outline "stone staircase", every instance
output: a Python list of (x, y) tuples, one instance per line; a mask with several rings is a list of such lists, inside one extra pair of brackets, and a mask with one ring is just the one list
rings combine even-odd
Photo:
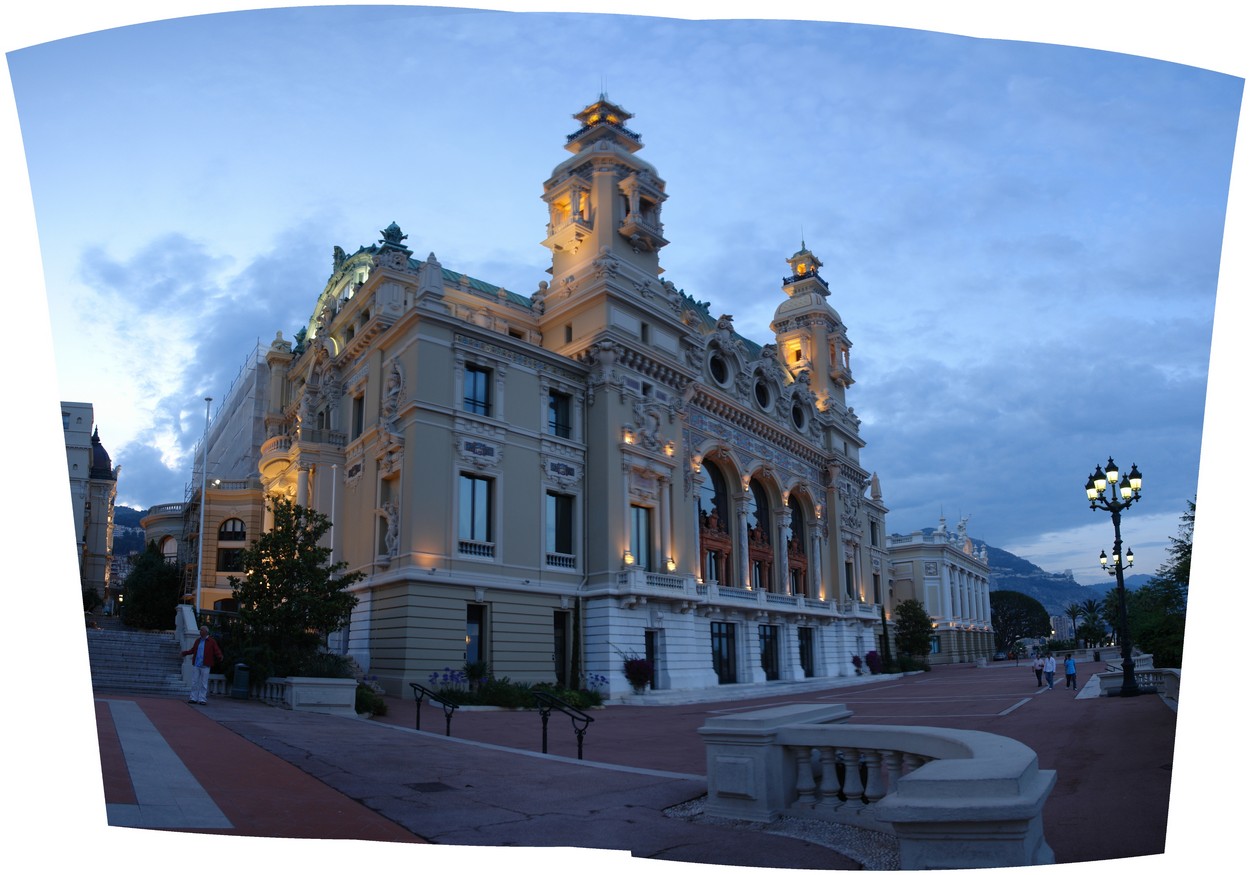
[(173, 632), (136, 631), (111, 623), (102, 623), (99, 628), (90, 628), (86, 631), (94, 692), (166, 697), (186, 697), (189, 689), (182, 679), (181, 670), (182, 660)]

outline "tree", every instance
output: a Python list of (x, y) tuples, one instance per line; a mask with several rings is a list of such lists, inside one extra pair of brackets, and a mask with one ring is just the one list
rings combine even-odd
[(1008, 590), (990, 592), (991, 619), (998, 649), (1009, 650), (1020, 638), (1049, 638), (1051, 633), (1050, 619), (1046, 609), (1039, 601), (1025, 594)]
[(1078, 639), (1083, 639), (1086, 647), (1101, 645), (1105, 638), (1104, 613), (1103, 606), (1095, 599), (1090, 598), (1085, 600), (1079, 605), (1082, 621), (1077, 633)]
[(1181, 517), (1179, 536), (1171, 538), (1170, 558), (1149, 582), (1128, 595), (1127, 604), (1131, 641), (1143, 651), (1153, 655), (1156, 667), (1181, 667), (1182, 658), (1193, 528), (1196, 508), (1192, 500)]
[(317, 651), (325, 635), (345, 626), (358, 599), (345, 589), (363, 576), (360, 572), (342, 573), (347, 563), (330, 564), (331, 550), (320, 542), (332, 526), (326, 515), (276, 496), (271, 500), (273, 527), (242, 551), (243, 578), (230, 577), (234, 598), (238, 600), (242, 642), (241, 656), (253, 671), (254, 678), (296, 673)]
[(1081, 606), (1074, 602), (1065, 606), (1063, 613), (1072, 623), (1072, 638), (1079, 638), (1078, 632), (1079, 622), (1082, 612)]
[(924, 657), (929, 653), (933, 635), (932, 620), (921, 603), (915, 599), (908, 599), (898, 603), (894, 612), (896, 642), (901, 652), (912, 657)]
[(166, 630), (174, 628), (176, 610), (180, 595), (181, 581), (181, 569), (179, 565), (167, 561), (155, 541), (150, 541), (143, 553), (136, 557), (131, 570), (125, 580), (122, 617), (125, 624), (136, 628)]

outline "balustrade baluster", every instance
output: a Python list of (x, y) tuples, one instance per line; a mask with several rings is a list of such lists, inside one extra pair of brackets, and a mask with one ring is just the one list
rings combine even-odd
[(849, 809), (862, 808), (864, 804), (862, 799), (864, 788), (860, 773), (861, 751), (856, 748), (842, 748), (841, 752), (845, 768), (842, 791), (845, 798), (845, 804)]
[(820, 800), (817, 807), (821, 809), (833, 810), (839, 807), (841, 803), (839, 797), (839, 784), (836, 766), (836, 753), (837, 749), (833, 747), (822, 746), (818, 748), (820, 767), (820, 781), (819, 786)]
[(808, 747), (802, 747), (795, 750), (797, 773), (796, 783), (797, 805), (810, 806), (816, 804), (816, 783), (814, 777), (812, 765), (812, 749)]
[(903, 772), (903, 763), (904, 755), (899, 751), (884, 751), (884, 759), (887, 776), (887, 784), (886, 793), (891, 793), (897, 791), (897, 783)]
[(868, 804), (875, 803), (885, 795), (886, 791), (882, 762), (882, 752), (875, 750), (869, 750), (861, 752), (867, 769), (867, 784), (864, 795)]

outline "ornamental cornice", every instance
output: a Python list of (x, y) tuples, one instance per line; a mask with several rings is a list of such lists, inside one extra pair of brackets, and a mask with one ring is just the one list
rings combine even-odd
[(540, 373), (549, 373), (554, 378), (579, 386), (585, 379), (582, 375), (563, 369), (548, 361), (527, 354), (518, 350), (503, 346), (483, 339), (456, 332), (453, 347), (457, 349), (458, 358), (463, 355), (461, 349), (487, 356), (500, 362), (507, 362)]

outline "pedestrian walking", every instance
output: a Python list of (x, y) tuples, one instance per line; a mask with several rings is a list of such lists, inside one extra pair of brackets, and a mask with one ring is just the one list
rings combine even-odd
[(208, 626), (200, 626), (200, 636), (190, 649), (181, 652), (181, 656), (193, 656), (192, 684), (188, 702), (203, 705), (207, 704), (206, 700), (209, 674), (212, 668), (216, 667), (223, 659), (223, 654), (215, 639), (210, 636)]
[(1056, 661), (1053, 654), (1048, 654), (1045, 659), (1043, 669), (1047, 685), (1047, 689), (1053, 690), (1054, 686), (1054, 678), (1056, 670)]
[(1040, 688), (1043, 686), (1043, 680), (1044, 662), (1040, 655), (1035, 656), (1032, 667), (1037, 679), (1037, 687)]
[(1070, 653), (1066, 655), (1064, 662), (1065, 676), (1065, 687), (1077, 690), (1076, 669), (1074, 656)]

